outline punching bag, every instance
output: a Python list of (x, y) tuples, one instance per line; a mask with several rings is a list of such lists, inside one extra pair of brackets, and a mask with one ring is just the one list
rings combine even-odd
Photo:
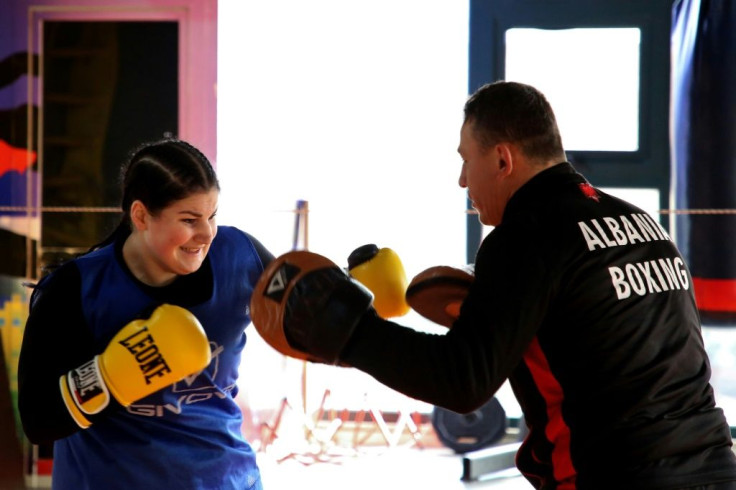
[(673, 3), (671, 41), (671, 99), (672, 207), (676, 210), (670, 222), (674, 238), (690, 268), (697, 305), (704, 325), (736, 326), (736, 2), (713, 0), (679, 0)]

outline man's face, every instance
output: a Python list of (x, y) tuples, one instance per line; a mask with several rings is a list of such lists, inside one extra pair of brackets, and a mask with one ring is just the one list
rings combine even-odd
[(503, 167), (503, 162), (495, 148), (482, 148), (473, 133), (473, 122), (469, 121), (462, 125), (458, 151), (463, 161), (462, 168), (459, 179), (459, 184), (462, 188), (466, 188), (473, 207), (478, 211), (480, 223), (491, 226), (496, 226), (500, 223), (507, 200), (506, 193), (504, 189), (505, 174)]

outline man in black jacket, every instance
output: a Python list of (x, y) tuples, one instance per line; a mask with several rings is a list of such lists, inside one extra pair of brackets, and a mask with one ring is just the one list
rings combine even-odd
[[(298, 287), (288, 292), (289, 308), (275, 327), (282, 330), (290, 345), (321, 361), (354, 366), (401, 393), (462, 413), (479, 408), (509, 379), (530, 430), (517, 455), (517, 467), (537, 489), (736, 489), (736, 465), (729, 428), (721, 409), (716, 407), (690, 274), (674, 243), (662, 227), (641, 209), (596, 189), (567, 162), (554, 114), (543, 94), (526, 84), (498, 82), (481, 87), (466, 103), (459, 150), (463, 163), (458, 184), (466, 189), (481, 222), (494, 227), (477, 252), (474, 280), (455, 322), (445, 336), (421, 333), (380, 318), (356, 295), (344, 293), (351, 286), (333, 270), (319, 269), (309, 277), (293, 278)], [(312, 276), (331, 276), (335, 278), (316, 282)], [(261, 281), (275, 277), (267, 269)]]

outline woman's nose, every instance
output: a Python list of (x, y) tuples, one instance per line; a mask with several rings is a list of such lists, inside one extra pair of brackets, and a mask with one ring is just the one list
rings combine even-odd
[(197, 236), (199, 240), (200, 240), (204, 243), (209, 243), (214, 239), (216, 227), (215, 224), (209, 221), (205, 221), (202, 226), (199, 227)]

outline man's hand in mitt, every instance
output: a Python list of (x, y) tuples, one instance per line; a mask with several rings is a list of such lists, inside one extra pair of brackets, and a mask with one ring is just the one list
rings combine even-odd
[(338, 365), (342, 352), (362, 316), (371, 309), (373, 296), (366, 288), (350, 277), (332, 261), (320, 255), (305, 251), (294, 251), (285, 254), (273, 260), (265, 270), (256, 285), (251, 301), (251, 318), (256, 328), (265, 341), (282, 354), (299, 359)]
[(416, 312), (435, 323), (449, 328), (459, 316), (461, 306), (467, 295), (474, 278), (472, 266), (464, 268), (458, 268), (447, 266), (435, 266), (427, 269), (414, 277), (407, 288), (406, 295), (407, 302)]

